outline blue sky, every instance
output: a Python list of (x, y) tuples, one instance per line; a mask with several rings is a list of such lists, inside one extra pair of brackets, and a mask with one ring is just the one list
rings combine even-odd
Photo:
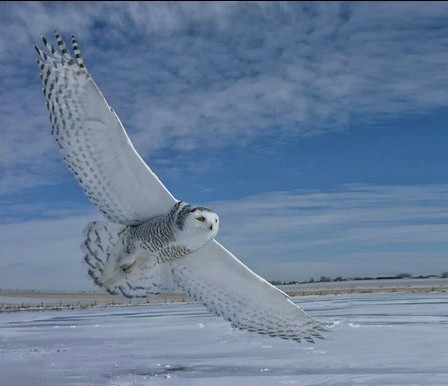
[(423, 274), (448, 272), (448, 131), (446, 125), (448, 114), (448, 3), (435, 3), (277, 3), (70, 3), (0, 3), (0, 64), (3, 86), (0, 90), (0, 243), (0, 288), (57, 289), (93, 289), (81, 263), (80, 236), (86, 223), (100, 217), (66, 169), (51, 136), (32, 45), (40, 42), (41, 34), (51, 38), (56, 28), (67, 38), (76, 34), (88, 68), (125, 126), (137, 150), (177, 198), (215, 208), (222, 218), (219, 240), (258, 273), (272, 280), (300, 280), (322, 276), (374, 276), (401, 273)]

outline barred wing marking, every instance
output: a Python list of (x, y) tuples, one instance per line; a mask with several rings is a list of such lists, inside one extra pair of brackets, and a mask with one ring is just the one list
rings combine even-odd
[(231, 322), (233, 327), (263, 334), (294, 340), (299, 342), (303, 339), (312, 343), (315, 338), (322, 338), (321, 332), (326, 329), (307, 314), (298, 306), (291, 301), (287, 295), (250, 270), (219, 243), (213, 240), (201, 249), (187, 256), (172, 263), (172, 272), (175, 283), (196, 300), (203, 303), (210, 311)]
[(76, 40), (72, 36), (72, 45), (75, 58), (72, 57), (60, 35), (56, 32), (57, 49), (51, 46), (46, 39), (42, 38), (46, 50), (35, 47), (40, 57), (37, 61), (41, 74), (44, 94), (46, 98), (52, 126), (52, 133), (58, 144), (68, 167), (77, 179), (89, 198), (110, 221), (126, 224), (138, 224), (154, 216), (167, 212), (176, 200), (137, 153), (118, 117), (109, 105), (85, 66)]

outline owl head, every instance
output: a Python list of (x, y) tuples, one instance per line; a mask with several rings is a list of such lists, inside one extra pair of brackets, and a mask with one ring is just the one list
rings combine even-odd
[(191, 250), (196, 250), (200, 248), (216, 236), (219, 228), (219, 216), (211, 210), (203, 207), (195, 206), (182, 202), (176, 204), (178, 207), (175, 216), (175, 237), (177, 242)]

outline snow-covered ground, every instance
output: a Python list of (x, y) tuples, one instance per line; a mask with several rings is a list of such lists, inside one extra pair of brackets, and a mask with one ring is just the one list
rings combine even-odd
[(336, 282), (320, 282), (297, 284), (279, 286), (283, 291), (292, 292), (302, 291), (306, 293), (313, 290), (320, 290), (327, 291), (332, 290), (336, 291), (341, 290), (354, 290), (354, 292), (366, 289), (371, 289), (372, 291), (379, 292), (386, 289), (393, 290), (398, 292), (401, 289), (411, 290), (409, 292), (425, 289), (432, 289), (430, 288), (448, 290), (448, 278), (427, 278), (423, 279), (413, 278), (404, 278), (402, 279), (388, 279), (378, 280), (374, 279), (370, 280), (351, 280)]
[(8, 313), (0, 314), (0, 385), (30, 386), (67, 385), (233, 385), (407, 385), (448, 385), (448, 293), (429, 293), (411, 294), (397, 293), (329, 296), (310, 296), (295, 299), (311, 314), (323, 322), (334, 324), (324, 340), (311, 344), (302, 344), (235, 330), (222, 320), (209, 314), (198, 304), (171, 304), (129, 308), (111, 308), (62, 311)]

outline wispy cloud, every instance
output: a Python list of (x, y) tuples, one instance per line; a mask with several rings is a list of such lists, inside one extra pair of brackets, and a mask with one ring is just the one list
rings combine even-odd
[(131, 133), (136, 146), (143, 155), (163, 161), (169, 152), (189, 160), (190, 151), (206, 144), (210, 149), (231, 145), (245, 146), (258, 139), (281, 141), (293, 137), (314, 135), (381, 122), (384, 117), (417, 112), (429, 112), (448, 103), (447, 80), (444, 69), (448, 60), (447, 45), (448, 5), (440, 2), (422, 6), (417, 3), (161, 3), (73, 3), (55, 4), (30, 2), (26, 3), (2, 3), (0, 55), (4, 85), (0, 91), (0, 115), (2, 135), (0, 158), (2, 192), (51, 182), (55, 149), (49, 137), (43, 99), (39, 94), (40, 87), (32, 47), (41, 34), (51, 34), (54, 28), (78, 35), (88, 65), (97, 81)]
[[(41, 35), (51, 36), (55, 28), (61, 30), (66, 38), (76, 34), (88, 66), (106, 96), (124, 122), (139, 153), (164, 172), (160, 177), (183, 170), (210, 167), (210, 163), (198, 162), (202, 152), (238, 147), (251, 150), (261, 141), (275, 153), (276, 146), (294, 139), (350, 129), (358, 131), (392, 117), (427, 114), (448, 105), (446, 66), (448, 59), (448, 3), (434, 2), (424, 5), (412, 2), (379, 3), (211, 2), (160, 2), (92, 3), (0, 2), (0, 62), (2, 78), (0, 93), (0, 250), (5, 269), (0, 272), (0, 286), (30, 287), (63, 285), (70, 276), (71, 286), (88, 285), (79, 262), (80, 231), (95, 212), (68, 199), (51, 204), (51, 197), (37, 197), (36, 188), (51, 184), (61, 187), (70, 179), (51, 137), (32, 46)], [(393, 186), (349, 185), (332, 190), (275, 192), (247, 197), (235, 202), (226, 201), (210, 203), (223, 217), (220, 239), (253, 268), (269, 278), (296, 278), (328, 274), (380, 274), (403, 270), (425, 272), (426, 262), (432, 269), (442, 269), (446, 261), (447, 185)], [(64, 271), (55, 276), (52, 270), (62, 266)]]
[(88, 222), (94, 219), (93, 212), (88, 215), (76, 215), (74, 210), (69, 217), (57, 217), (5, 224), (0, 224), (0, 254), (3, 268), (0, 274), (0, 288), (27, 289), (46, 289), (77, 290), (94, 289), (90, 281), (82, 264), (82, 254), (80, 248), (80, 244), (82, 240), (82, 231)]
[[(249, 197), (236, 201), (211, 202), (207, 205), (221, 215), (221, 227), (218, 238), (222, 243), (255, 271), (270, 279), (305, 279), (322, 275), (337, 276), (375, 275), (394, 274), (404, 271), (416, 274), (425, 273), (437, 273), (447, 270), (448, 188), (447, 184), (419, 186), (381, 186), (353, 185), (327, 192), (273, 192)], [(0, 225), (0, 254), (3, 268), (0, 272), (0, 287), (82, 289), (92, 288), (81, 264), (82, 254), (80, 248), (82, 230), (88, 222), (99, 217), (93, 209), (79, 214), (80, 209), (67, 207), (64, 211), (58, 213), (53, 209), (48, 218)]]
[(253, 267), (261, 270), (264, 275), (272, 277), (277, 275), (292, 278), (304, 278), (308, 275), (370, 275), (393, 274), (391, 268), (419, 273), (434, 269), (444, 270), (446, 266), (448, 239), (448, 185), (387, 186), (349, 185), (329, 192), (276, 192), (254, 196), (234, 202), (218, 202), (209, 204), (222, 214), (222, 226), (219, 236), (221, 240)]

